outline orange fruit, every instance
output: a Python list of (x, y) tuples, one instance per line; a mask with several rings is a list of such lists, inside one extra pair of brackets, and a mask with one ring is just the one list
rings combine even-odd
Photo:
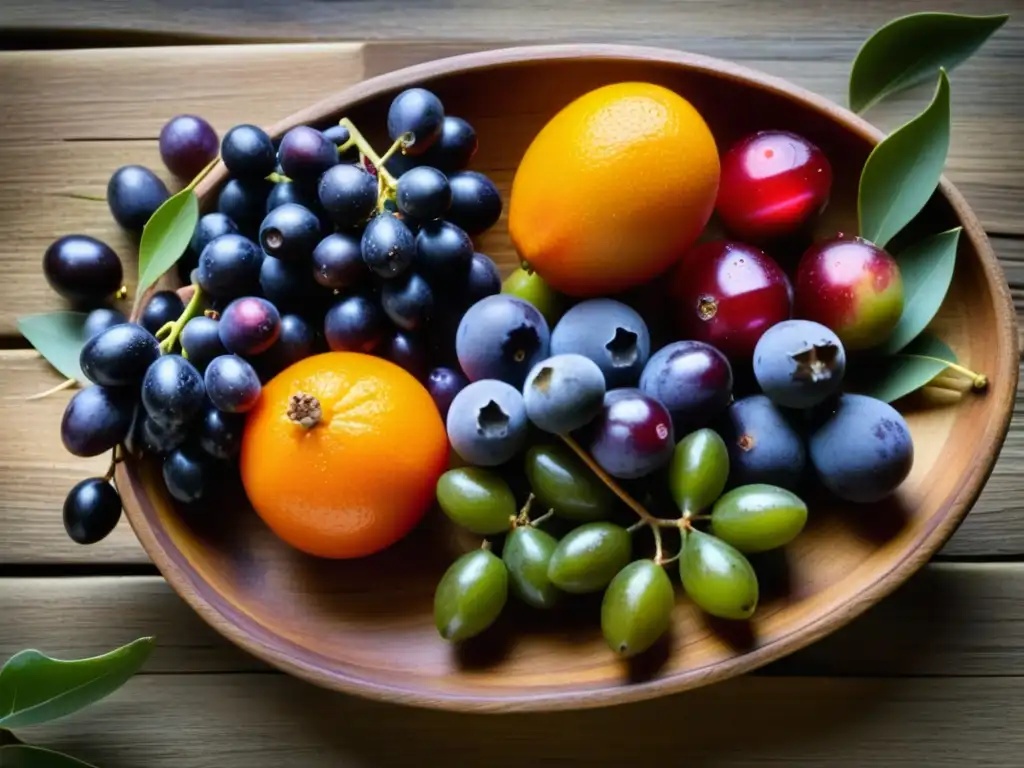
[(256, 512), (278, 536), (296, 548), (313, 555), (330, 558), (355, 558), (378, 552), (405, 536), (421, 519), (434, 501), (436, 482), (448, 465), (448, 443), (445, 428), (429, 393), (412, 375), (389, 361), (355, 352), (330, 352), (309, 357), (287, 368), (266, 384), (258, 402), (246, 420), (239, 463), (243, 485)]
[(508, 231), (519, 254), (554, 289), (578, 298), (613, 293), (641, 284), (664, 272), (697, 238), (711, 217), (718, 189), (720, 166), (715, 139), (701, 115), (687, 100), (665, 87), (643, 82), (627, 82), (596, 88), (568, 104), (543, 127), (527, 150), (515, 174), (509, 205)]

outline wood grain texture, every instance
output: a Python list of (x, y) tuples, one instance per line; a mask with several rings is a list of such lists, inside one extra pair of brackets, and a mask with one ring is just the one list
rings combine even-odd
[(1024, 745), (1024, 678), (796, 678), (748, 677), (661, 700), (598, 710), (496, 717), (417, 710), (363, 701), (317, 689), (281, 675), (139, 675), (110, 698), (66, 720), (20, 732), (21, 736), (75, 755), (104, 768), (210, 766), (221, 768), (337, 766), (341, 768), (406, 768), (411, 765), (514, 768), (536, 765), (632, 766), (637, 765), (713, 765), (717, 768), (764, 768), (779, 766), (858, 768), (869, 765), (926, 765), (932, 768), (1015, 766)]

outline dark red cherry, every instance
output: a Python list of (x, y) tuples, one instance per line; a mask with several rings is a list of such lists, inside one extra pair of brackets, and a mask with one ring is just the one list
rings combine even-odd
[(697, 245), (682, 257), (673, 275), (671, 290), (678, 331), (681, 338), (702, 341), (714, 346), (732, 360), (750, 360), (759, 337), (772, 325), (790, 318), (792, 310), (793, 292), (788, 278), (775, 261), (758, 248), (734, 241), (713, 241)]
[(794, 234), (808, 221), (822, 210), (828, 202), (832, 180), (832, 169), (824, 152), (803, 137), (785, 131), (762, 131), (746, 137), (729, 149), (722, 157), (720, 183), (716, 209), (725, 226), (738, 238), (754, 242), (761, 242)]

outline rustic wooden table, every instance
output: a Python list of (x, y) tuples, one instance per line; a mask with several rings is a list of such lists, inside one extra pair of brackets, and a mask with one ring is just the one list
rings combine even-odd
[[(142, 673), (110, 699), (69, 719), (23, 732), (26, 739), (64, 750), (102, 766), (241, 766), (530, 765), (534, 763), (768, 765), (1021, 765), (1024, 731), (1024, 419), (1013, 424), (997, 467), (974, 510), (940, 555), (905, 587), (851, 626), (793, 657), (750, 676), (693, 693), (614, 709), (542, 715), (472, 716), (406, 709), (328, 693), (273, 671), (219, 638), (166, 586), (124, 522), (108, 540), (87, 549), (65, 538), (59, 508), (71, 484), (104, 468), (106, 459), (76, 460), (64, 452), (57, 429), (69, 392), (30, 402), (26, 398), (61, 381), (16, 332), (16, 316), (60, 307), (39, 271), (42, 251), (59, 234), (82, 231), (114, 244), (134, 281), (134, 248), (112, 223), (102, 197), (109, 172), (128, 161), (161, 168), (155, 138), (164, 119), (181, 111), (203, 114), (221, 131), (240, 121), (266, 124), (366, 76), (450, 53), (517, 42), (593, 40), (663, 45), (738, 60), (843, 102), (849, 64), (860, 42), (875, 28), (900, 13), (929, 9), (984, 13), (1024, 11), (1022, 0), (860, 0), (688, 0), (527, 3), (290, 0), (286, 2), (4, 0), (0, 5), (0, 115), (0, 231), (4, 232), (0, 297), (0, 660), (28, 646), (66, 657), (90, 656), (144, 634), (156, 634), (159, 646)], [(1024, 21), (1015, 19), (953, 77), (953, 139), (947, 172), (984, 221), (1016, 295), (1024, 299)], [(911, 116), (920, 103), (920, 93), (872, 112), (870, 118), (886, 129)]]

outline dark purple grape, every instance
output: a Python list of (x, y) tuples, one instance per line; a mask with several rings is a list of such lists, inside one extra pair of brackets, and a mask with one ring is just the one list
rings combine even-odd
[(444, 116), (443, 105), (436, 95), (422, 88), (410, 88), (397, 95), (390, 106), (387, 118), (387, 127), (390, 138), (395, 141), (404, 136), (410, 135), (404, 146), (405, 154), (417, 156), (426, 151), (440, 136)]
[(87, 545), (96, 543), (104, 539), (113, 531), (121, 517), (122, 505), (120, 497), (116, 489), (105, 478), (89, 478), (78, 483), (71, 489), (63, 505), (63, 520), (66, 531), (71, 539), (77, 543)]
[(501, 293), (501, 276), (496, 264), (486, 255), (479, 253), (474, 253), (469, 265), (469, 269), (461, 285), (461, 295), (455, 297), (460, 301), (460, 305), (467, 308), (485, 297)]
[(134, 393), (130, 390), (93, 385), (78, 391), (70, 400), (63, 415), (61, 427), (61, 438), (66, 449), (74, 455), (84, 457), (96, 456), (112, 449), (127, 438), (132, 424), (135, 401)]
[(200, 447), (211, 456), (218, 459), (230, 459), (237, 455), (240, 448), (246, 418), (240, 414), (225, 413), (212, 406), (208, 406), (197, 420), (195, 431)]
[(330, 293), (317, 283), (307, 263), (287, 262), (265, 255), (260, 274), (260, 283), (264, 296), (282, 311), (306, 312), (321, 309)]
[(463, 171), (450, 175), (449, 182), (452, 195), (452, 202), (446, 217), (448, 221), (459, 226), (471, 235), (480, 234), (494, 225), (500, 217), (503, 206), (500, 194), (492, 181), (484, 174), (474, 171)]
[(210, 361), (219, 356), (227, 353), (219, 338), (219, 322), (204, 315), (191, 318), (185, 325), (179, 337), (184, 354), (199, 372), (204, 372)]
[(396, 279), (385, 282), (381, 292), (381, 301), (383, 309), (391, 321), (400, 328), (409, 331), (414, 331), (422, 327), (429, 321), (434, 309), (434, 296), (429, 284), (417, 274), (411, 273)]
[(209, 243), (200, 256), (197, 274), (198, 283), (204, 292), (216, 299), (232, 299), (255, 291), (259, 285), (261, 269), (264, 258), (263, 252), (254, 242), (239, 234), (228, 234), (217, 238)]
[(459, 372), (449, 367), (438, 367), (431, 371), (427, 379), (427, 388), (438, 409), (442, 419), (446, 419), (451, 402), (459, 392), (469, 384), (468, 380)]
[(276, 169), (277, 158), (273, 143), (268, 134), (257, 126), (243, 124), (234, 127), (225, 134), (221, 143), (221, 158), (233, 177), (242, 180), (262, 180)]
[(416, 270), (438, 287), (449, 281), (453, 281), (466, 273), (474, 252), (473, 243), (468, 234), (459, 227), (447, 221), (433, 221), (424, 224), (416, 235)]
[(269, 214), (273, 210), (286, 204), (291, 203), (303, 206), (310, 211), (317, 217), (321, 231), (326, 233), (333, 230), (333, 223), (320, 203), (315, 187), (304, 187), (292, 182), (282, 181), (274, 184), (266, 202), (266, 213)]
[(159, 344), (151, 332), (134, 323), (123, 323), (111, 327), (88, 339), (82, 348), (80, 355), (80, 367), (87, 378), (96, 384), (107, 386), (138, 386), (150, 365), (160, 356)]
[(150, 366), (143, 379), (142, 388), (142, 403), (148, 415), (165, 427), (169, 427), (187, 424), (199, 410), (205, 399), (205, 389), (202, 376), (190, 362), (179, 355), (169, 354), (161, 357)]
[(229, 179), (221, 189), (218, 199), (218, 211), (224, 214), (234, 222), (239, 232), (249, 237), (255, 237), (265, 215), (268, 197), (274, 185), (270, 182), (261, 179), (245, 182), (238, 179)]
[(425, 342), (420, 336), (397, 329), (393, 334), (382, 343), (381, 353), (383, 357), (399, 366), (421, 381), (426, 376), (429, 369), (430, 362), (428, 350)]
[(332, 125), (322, 131), (324, 137), (339, 147), (349, 141), (351, 137), (349, 129), (341, 125)]
[(214, 479), (213, 460), (204, 452), (192, 446), (187, 445), (170, 453), (164, 461), (162, 470), (165, 484), (172, 497), (183, 503), (191, 503), (197, 501), (207, 493)]
[(166, 324), (178, 320), (184, 310), (184, 303), (174, 290), (165, 290), (154, 293), (147, 302), (139, 318), (139, 324), (151, 334), (155, 334)]
[(374, 218), (367, 226), (361, 240), (361, 250), (364, 263), (379, 276), (388, 279), (393, 278), (403, 273), (411, 264), (416, 254), (416, 240), (406, 224), (391, 214), (385, 213)]
[(715, 429), (725, 442), (729, 452), (729, 487), (763, 483), (795, 490), (803, 480), (807, 461), (807, 453), (803, 437), (792, 422), (788, 413), (774, 405), (767, 396), (759, 394), (735, 400), (715, 423)]
[(219, 212), (211, 212), (200, 217), (190, 242), (190, 249), (198, 257), (209, 243), (221, 236), (227, 234), (236, 234), (240, 231), (232, 220), (224, 214)]
[(344, 233), (336, 233), (326, 236), (314, 249), (312, 256), (314, 278), (320, 285), (337, 290), (344, 290), (356, 288), (368, 281), (371, 273), (362, 258), (360, 239)]
[(115, 325), (126, 323), (127, 319), (123, 313), (115, 309), (103, 307), (91, 311), (87, 316), (83, 326), (83, 337), (87, 340)]
[(139, 233), (156, 210), (171, 196), (163, 181), (147, 168), (136, 165), (126, 165), (116, 170), (109, 180), (107, 188), (107, 202), (113, 216), (119, 225), (130, 231)]
[(386, 329), (386, 319), (378, 301), (374, 298), (356, 294), (340, 300), (326, 313), (324, 324), (324, 336), (331, 350), (342, 351), (371, 352), (380, 342)]
[(110, 247), (101, 241), (86, 235), (67, 235), (56, 240), (46, 249), (43, 260), (43, 271), (48, 283), (58, 294), (79, 305), (97, 304), (107, 300), (123, 286), (123, 269), (120, 259)]
[(279, 336), (281, 325), (280, 313), (273, 304), (265, 299), (251, 296), (237, 299), (231, 302), (222, 313), (219, 322), (219, 331), (221, 342), (229, 352), (241, 355), (256, 355), (270, 348)]
[(277, 340), (271, 348), (250, 360), (263, 382), (267, 381), (291, 365), (313, 354), (316, 342), (315, 333), (307, 321), (299, 315), (287, 314), (281, 317), (281, 332)]
[(272, 210), (266, 215), (260, 227), (259, 242), (267, 254), (283, 260), (308, 263), (314, 249), (321, 239), (320, 221), (315, 214), (303, 206), (293, 203), (288, 203)]
[(326, 138), (322, 132), (308, 126), (301, 125), (291, 129), (282, 137), (278, 152), (278, 160), (284, 175), (298, 183), (308, 185), (315, 184), (323, 173), (338, 163), (338, 153), (336, 145)]
[(728, 405), (732, 396), (733, 374), (727, 358), (713, 346), (699, 341), (688, 340), (674, 342), (664, 347), (651, 356), (641, 375), (639, 385), (641, 390), (664, 405), (672, 417), (676, 435), (682, 437), (709, 424), (721, 414)]
[(363, 169), (354, 165), (337, 165), (325, 172), (319, 181), (318, 190), (318, 199), (332, 221), (339, 227), (345, 229), (353, 229), (363, 224), (370, 216), (376, 207), (377, 199), (377, 180)]
[(643, 477), (665, 466), (671, 459), (675, 446), (671, 417), (663, 405), (637, 389), (623, 388), (608, 391), (605, 395), (603, 409), (588, 428), (586, 441), (591, 455), (604, 470), (615, 478), (632, 479)]
[(440, 136), (433, 145), (425, 154), (424, 159), (428, 164), (437, 168), (446, 174), (465, 169), (478, 149), (478, 142), (476, 132), (468, 122), (458, 117), (446, 116), (443, 122)]
[(422, 166), (407, 171), (397, 180), (396, 201), (398, 210), (405, 215), (421, 222), (437, 219), (444, 215), (451, 203), (451, 193), (447, 179), (443, 173), (435, 168)]
[(172, 173), (183, 179), (192, 179), (218, 155), (219, 140), (215, 130), (207, 121), (200, 117), (188, 114), (174, 117), (164, 125), (159, 136), (159, 149), (163, 162)]
[(147, 414), (143, 408), (139, 408), (136, 412), (135, 422), (128, 440), (125, 444), (131, 454), (147, 454), (164, 455), (177, 448), (184, 443), (188, 433), (188, 426), (180, 424), (172, 425), (162, 425)]
[(258, 401), (261, 391), (260, 379), (252, 365), (237, 355), (228, 354), (216, 358), (209, 363), (204, 375), (204, 382), (207, 396), (217, 409), (229, 413), (243, 413), (251, 409)]

